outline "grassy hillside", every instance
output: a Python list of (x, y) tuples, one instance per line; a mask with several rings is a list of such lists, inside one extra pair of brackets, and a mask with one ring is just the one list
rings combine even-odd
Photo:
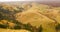
[[(20, 3), (19, 5), (15, 5), (5, 4), (1, 4), (0, 7), (0, 29), (1, 27), (0, 32), (5, 32), (6, 31), (7, 32), (18, 32), (22, 30), (19, 29), (25, 29), (22, 31), (26, 30), (28, 30), (26, 32), (28, 31), (33, 32), (60, 32), (60, 7), (53, 7), (48, 5), (36, 3), (21, 3), (23, 4)], [(4, 30), (4, 31), (3, 31), (3, 30)]]

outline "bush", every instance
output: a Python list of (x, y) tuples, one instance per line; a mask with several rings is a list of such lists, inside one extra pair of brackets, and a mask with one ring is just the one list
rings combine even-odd
[(21, 29), (21, 26), (20, 25), (16, 25), (15, 27), (14, 25), (14, 29)]
[(0, 28), (6, 28), (9, 27), (5, 24), (0, 24)]
[(27, 23), (29, 24), (25, 24), (24, 26), (25, 28), (24, 29), (31, 31), (32, 31), (33, 26), (32, 28), (31, 24)]
[(59, 23), (56, 27), (56, 30), (60, 30), (60, 25)]
[(38, 32), (42, 32), (43, 29), (41, 24), (39, 28), (38, 27)]

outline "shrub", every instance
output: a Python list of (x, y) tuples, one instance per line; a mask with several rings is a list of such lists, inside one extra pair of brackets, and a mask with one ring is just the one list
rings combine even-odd
[(29, 24), (25, 24), (24, 26), (25, 28), (24, 29), (31, 31), (32, 31), (33, 26), (32, 28), (31, 24), (27, 23)]
[(15, 27), (14, 25), (14, 29), (21, 29), (21, 26), (20, 25), (16, 25)]
[(0, 28), (7, 28), (8, 27), (7, 24), (0, 24)]
[(42, 32), (43, 29), (41, 24), (39, 28), (38, 27), (38, 32)]
[(60, 25), (59, 23), (56, 27), (56, 30), (60, 30)]

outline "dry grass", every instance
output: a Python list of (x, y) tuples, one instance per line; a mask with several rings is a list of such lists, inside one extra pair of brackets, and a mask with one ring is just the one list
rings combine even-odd
[(8, 29), (0, 29), (0, 32), (30, 32), (30, 31), (22, 29), (18, 30), (14, 30)]
[[(33, 26), (39, 27), (41, 24), (43, 28), (43, 32), (56, 32), (56, 30), (55, 27), (56, 25), (55, 24), (58, 24), (56, 22), (60, 23), (60, 12), (59, 11), (60, 11), (60, 7), (59, 8), (51, 8), (50, 6), (47, 5), (40, 5), (40, 4), (32, 3), (32, 7), (29, 6), (27, 3), (26, 5), (23, 5), (23, 8), (25, 8), (27, 10), (21, 13), (17, 13), (13, 15), (17, 16), (17, 17), (15, 17), (17, 21), (18, 20), (18, 21), (26, 24), (26, 23), (30, 23)], [(22, 30), (0, 29), (0, 32), (28, 32), (25, 30), (22, 29)], [(14, 10), (20, 10), (15, 7), (11, 7), (9, 6), (7, 7), (7, 6), (4, 7), (3, 5), (3, 8), (4, 8), (6, 9), (9, 8), (9, 10), (14, 11)], [(13, 23), (10, 23), (10, 25), (9, 26), (14, 26), (14, 25), (12, 25)], [(2, 21), (6, 23), (5, 21)], [(55, 20), (52, 19), (55, 19)], [(60, 32), (60, 29), (59, 32)], [(12, 9), (12, 8), (14, 8)], [(55, 21), (55, 20), (57, 20)], [(29, 8), (29, 9), (28, 9)], [(59, 13), (58, 12), (59, 12)]]

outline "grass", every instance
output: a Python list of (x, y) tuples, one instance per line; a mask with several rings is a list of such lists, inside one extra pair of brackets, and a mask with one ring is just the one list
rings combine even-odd
[(30, 31), (22, 29), (18, 30), (14, 30), (8, 29), (1, 29), (0, 27), (0, 32), (30, 32)]

